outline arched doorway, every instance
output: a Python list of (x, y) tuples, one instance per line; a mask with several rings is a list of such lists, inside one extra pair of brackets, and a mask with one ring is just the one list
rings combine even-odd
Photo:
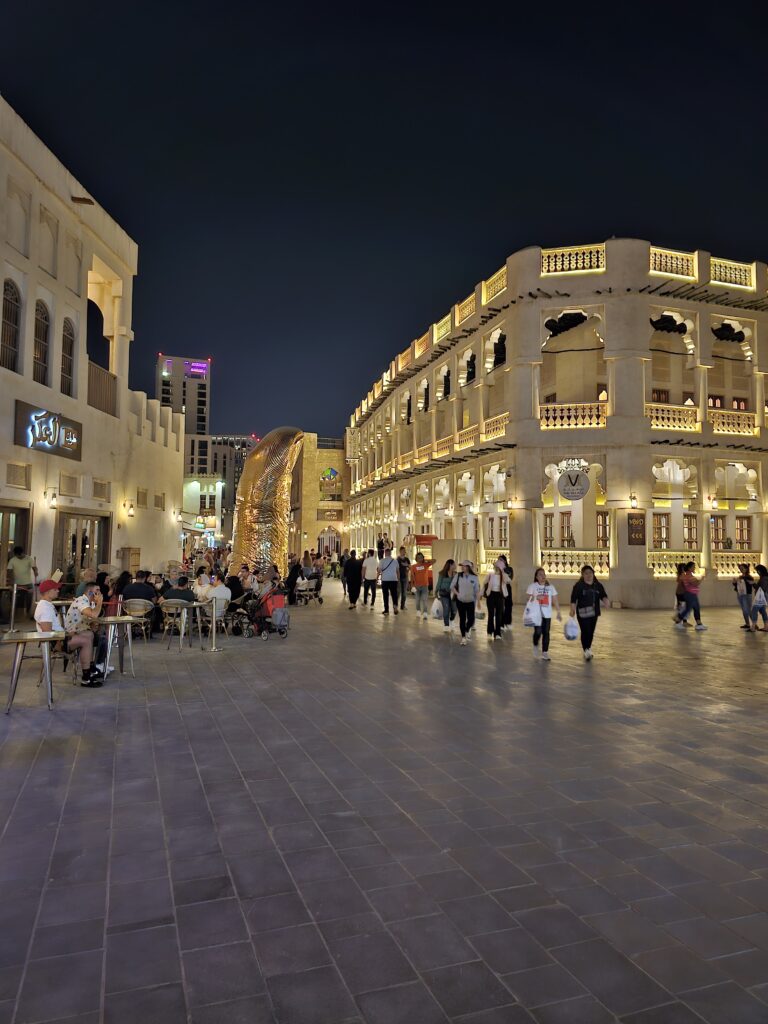
[(341, 550), (341, 535), (335, 528), (328, 526), (319, 534), (316, 549), (319, 553), (324, 554), (327, 550), (330, 555), (335, 551), (340, 554)]

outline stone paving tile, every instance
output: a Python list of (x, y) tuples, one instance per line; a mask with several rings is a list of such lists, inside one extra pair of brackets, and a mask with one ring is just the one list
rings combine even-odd
[[(709, 634), (690, 637), (671, 632), (665, 613), (613, 613), (602, 620), (596, 660), (587, 666), (556, 638), (550, 665), (534, 662), (520, 630), (501, 649), (459, 648), (432, 623), (349, 617), (330, 584), (324, 609), (296, 610), (290, 637), (280, 646), (223, 638), (221, 655), (138, 645), (136, 679), (115, 674), (100, 691), (80, 691), (57, 676), (55, 712), (43, 708), (31, 672), (25, 672), (13, 712), (0, 723), (0, 1023), (69, 1018), (69, 1024), (187, 1023), (406, 1024), (599, 1024), (621, 1017), (622, 1024), (765, 1023), (768, 1011), (768, 697), (760, 683), (764, 651), (744, 644), (731, 611), (708, 612)], [(419, 674), (414, 676), (411, 645), (419, 643)]]

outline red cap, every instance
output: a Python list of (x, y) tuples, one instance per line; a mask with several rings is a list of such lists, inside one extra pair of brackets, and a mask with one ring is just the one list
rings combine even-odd
[(39, 593), (42, 595), (52, 590), (59, 590), (62, 584), (52, 579), (46, 579), (39, 584)]

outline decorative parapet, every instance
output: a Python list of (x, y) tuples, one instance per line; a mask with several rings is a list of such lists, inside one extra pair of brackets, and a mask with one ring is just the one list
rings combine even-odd
[(410, 468), (412, 460), (413, 452), (412, 450), (400, 454), (399, 460), (399, 468), (402, 470)]
[(753, 291), (755, 287), (754, 276), (754, 269), (752, 264), (743, 263), (712, 257), (710, 261), (710, 278), (712, 282)]
[(504, 266), (490, 278), (485, 281), (483, 287), (483, 298), (485, 305), (498, 294), (506, 289), (507, 285), (507, 268)]
[(397, 356), (397, 367), (398, 371), (402, 371), (410, 365), (412, 356), (411, 346)]
[(653, 571), (654, 578), (661, 578), (668, 579), (677, 577), (677, 565), (692, 561), (696, 563), (696, 573), (700, 571), (701, 552), (697, 550), (674, 551), (665, 549), (663, 550), (648, 550), (646, 562), (647, 567)]
[(602, 428), (607, 425), (606, 402), (594, 402), (592, 403), (549, 403), (540, 405), (540, 426), (541, 430), (588, 428)]
[(414, 348), (414, 355), (417, 360), (429, 350), (429, 332), (427, 332), (415, 341)]
[(699, 432), (701, 428), (698, 418), (698, 409), (694, 406), (680, 406), (663, 403), (645, 403), (645, 416), (651, 420), (651, 429), (669, 429), (694, 432)]
[(690, 280), (697, 280), (695, 253), (677, 251), (651, 246), (650, 251), (650, 273)]
[(428, 462), (431, 456), (432, 448), (432, 443), (428, 443), (421, 446), (416, 449), (415, 456), (413, 461), (415, 465), (419, 465)]
[(723, 434), (745, 436), (754, 436), (759, 432), (756, 423), (756, 414), (752, 412), (735, 411), (712, 409), (708, 409), (707, 418), (712, 425), (714, 434)]
[(570, 548), (561, 549), (553, 548), (543, 548), (541, 552), (541, 565), (549, 576), (578, 576), (583, 565), (591, 565), (597, 574), (609, 575), (609, 549), (590, 550)]
[(604, 270), (606, 265), (605, 256), (605, 247), (603, 243), (593, 245), (577, 246), (541, 250), (541, 276), (569, 273), (576, 273), (599, 272)]
[(482, 440), (487, 441), (504, 436), (506, 432), (506, 427), (509, 421), (509, 410), (496, 416), (485, 420), (482, 435)]
[(457, 306), (457, 324), (461, 324), (476, 312), (476, 299), (474, 291), (473, 293)]
[(451, 453), (453, 442), (453, 434), (436, 441), (434, 453), (435, 457), (438, 458), (442, 457)]
[(434, 331), (435, 343), (439, 342), (451, 332), (451, 314), (449, 313), (434, 326)]
[(479, 433), (479, 426), (476, 424), (460, 430), (457, 436), (457, 440), (455, 446), (456, 451), (467, 449), (475, 445), (478, 439)]
[(741, 572), (738, 567), (740, 563), (748, 563), (753, 566), (761, 562), (762, 555), (760, 551), (718, 550), (712, 552), (712, 567), (720, 578), (737, 577)]

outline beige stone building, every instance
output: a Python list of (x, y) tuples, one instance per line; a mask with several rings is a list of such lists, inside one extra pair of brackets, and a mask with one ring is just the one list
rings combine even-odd
[[(0, 330), (0, 586), (6, 585), (6, 558), (14, 542), (23, 545), (36, 556), (41, 576), (57, 568), (78, 578), (83, 568), (111, 564), (135, 570), (142, 566), (157, 569), (179, 557), (184, 441), (183, 419), (158, 402), (128, 388), (133, 282), (139, 257), (136, 245), (0, 97), (0, 280), (3, 290)], [(89, 309), (99, 323), (98, 337), (86, 337)], [(106, 353), (105, 366), (95, 360), (92, 345)]]
[(518, 589), (525, 588), (538, 564), (567, 589), (583, 563), (593, 564), (614, 601), (630, 607), (672, 607), (675, 565), (694, 560), (703, 576), (702, 604), (733, 603), (732, 579), (740, 561), (767, 561), (765, 473), (768, 451), (765, 376), (768, 371), (768, 269), (764, 263), (741, 263), (700, 252), (673, 252), (636, 239), (614, 239), (592, 245), (522, 250), (396, 356), (351, 415), (345, 439), (352, 474), (349, 521), (351, 545), (368, 546), (383, 529), (398, 542), (424, 533), (441, 539), (434, 550), (470, 550), (484, 568), (503, 550), (515, 568)]
[(312, 433), (305, 433), (301, 453), (294, 469), (292, 479), (289, 536), (289, 551), (300, 553), (311, 548), (322, 553), (326, 549), (339, 551), (348, 546), (349, 530), (347, 520), (345, 498), (349, 491), (349, 468), (345, 460), (344, 440), (340, 438), (324, 438)]

